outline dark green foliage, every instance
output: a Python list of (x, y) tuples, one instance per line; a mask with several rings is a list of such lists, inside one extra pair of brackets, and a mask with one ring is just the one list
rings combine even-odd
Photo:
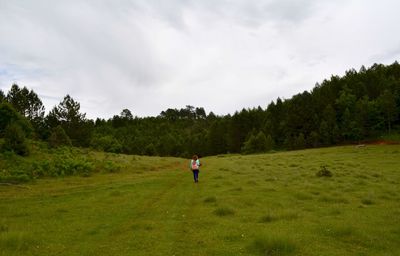
[(71, 146), (72, 144), (70, 139), (62, 127), (60, 125), (54, 128), (53, 128), (52, 132), (48, 140), (49, 142), (50, 147), (57, 148), (55, 147), (66, 146)]
[(156, 155), (156, 150), (155, 146), (151, 143), (150, 144), (146, 146), (143, 153), (146, 155), (152, 156)]
[(86, 157), (82, 156), (82, 152), (75, 152), (66, 148), (61, 148), (52, 151), (52, 158), (44, 161), (34, 162), (32, 166), (32, 176), (36, 177), (49, 176), (55, 177), (62, 176), (78, 175), (83, 176), (90, 176), (93, 171), (94, 171), (95, 167), (94, 163)]
[(265, 150), (268, 151), (273, 150), (275, 146), (275, 143), (272, 137), (270, 136), (272, 135), (268, 135), (266, 138)]
[(10, 90), (7, 95), (7, 101), (12, 104), (15, 109), (22, 115), (32, 122), (33, 125), (35, 126), (42, 121), (43, 121), (45, 110), (42, 102), (36, 93), (32, 90), (29, 91), (26, 87), (20, 88), (17, 84), (13, 84)]
[(279, 98), (269, 104), (266, 109), (259, 107), (237, 111), (232, 115), (218, 116), (211, 112), (207, 115), (205, 109), (188, 105), (180, 109), (168, 109), (161, 112), (158, 117), (135, 118), (129, 109), (123, 109), (120, 114), (108, 120), (98, 119), (94, 122), (85, 118), (85, 114), (80, 113), (80, 104), (68, 95), (43, 119), (44, 109), (39, 98), (33, 91), (13, 85), (7, 95), (6, 100), (11, 102), (12, 106), (5, 103), (4, 94), (0, 94), (0, 123), (0, 136), (3, 136), (4, 130), (9, 123), (19, 120), (26, 123), (20, 125), (28, 136), (29, 132), (28, 119), (38, 135), (33, 138), (49, 139), (52, 129), (58, 126), (62, 127), (74, 146), (89, 147), (108, 152), (143, 155), (180, 156), (186, 157), (195, 154), (203, 156), (230, 153), (254, 153), (285, 149), (298, 149), (375, 140), (386, 134), (400, 133), (400, 65), (396, 62), (387, 66), (376, 64), (369, 68), (362, 67), (359, 72), (353, 69), (346, 72), (343, 77), (333, 76), (316, 85), (310, 92), (305, 91), (285, 100)]
[(6, 101), (6, 98), (4, 93), (1, 89), (0, 91), (0, 103), (2, 103), (5, 99)]
[(107, 135), (103, 136), (99, 134), (95, 134), (92, 139), (91, 142), (91, 146), (96, 149), (99, 150), (107, 152), (117, 153), (121, 153), (123, 148), (122, 147), (118, 140), (111, 135)]
[[(221, 120), (215, 120), (211, 125), (209, 129), (207, 138), (208, 144), (207, 151), (214, 155), (219, 154), (225, 153), (228, 151), (227, 148), (227, 141), (226, 128), (227, 124), (223, 119)], [(206, 138), (199, 138), (199, 140), (203, 140)]]
[(94, 123), (90, 120), (86, 120), (85, 114), (80, 113), (80, 103), (76, 102), (70, 95), (66, 95), (59, 105), (53, 108), (50, 112), (46, 118), (46, 122), (49, 127), (53, 128), (61, 125), (71, 140), (74, 146), (89, 146), (90, 144), (91, 132), (92, 134)]
[(95, 166), (84, 158), (73, 159), (75, 158), (65, 158), (63, 157), (58, 159), (54, 164), (53, 174), (52, 172), (50, 176), (66, 176), (73, 175), (90, 176), (91, 173)]
[(25, 118), (18, 113), (9, 103), (5, 102), (1, 103), (0, 104), (0, 137), (4, 136), (4, 132), (7, 126), (11, 124), (12, 123), (18, 123), (18, 124), (26, 135), (30, 135), (30, 134), (32, 130), (31, 126), (26, 118)]
[(29, 150), (28, 145), (26, 139), (25, 133), (21, 127), (18, 122), (14, 122), (10, 124), (9, 124), (5, 130), (4, 135), (4, 150), (16, 152), (15, 153), (22, 156), (26, 156), (29, 154)]
[(271, 137), (269, 135), (269, 137), (268, 141), (265, 135), (261, 130), (255, 137), (252, 133), (249, 138), (245, 143), (242, 149), (242, 153), (248, 154), (253, 153), (257, 153), (264, 152), (273, 148), (273, 142)]
[(396, 120), (398, 116), (399, 110), (396, 105), (396, 96), (391, 92), (387, 89), (386, 88), (382, 95), (378, 98), (378, 102), (380, 106), (381, 110), (384, 115), (386, 124), (387, 124), (388, 133), (390, 134), (391, 132), (392, 123)]
[(317, 177), (332, 177), (333, 175), (331, 171), (329, 170), (328, 169), (326, 166), (321, 166), (321, 168), (316, 174)]
[(302, 149), (306, 147), (306, 143), (305, 138), (303, 133), (300, 133), (294, 140), (293, 144), (293, 148), (296, 149)]

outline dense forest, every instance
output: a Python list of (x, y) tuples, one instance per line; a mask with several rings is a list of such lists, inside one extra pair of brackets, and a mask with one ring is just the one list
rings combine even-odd
[(179, 156), (187, 157), (194, 153), (204, 156), (228, 153), (249, 153), (319, 147), (377, 139), (382, 135), (400, 131), (400, 64), (396, 62), (390, 65), (375, 64), (369, 68), (361, 67), (359, 71), (353, 69), (346, 72), (343, 77), (335, 76), (316, 85), (310, 92), (305, 91), (296, 95), (289, 99), (277, 99), (264, 108), (260, 107), (238, 111), (231, 115), (219, 116), (211, 112), (207, 114), (204, 108), (190, 106), (180, 109), (167, 109), (155, 117), (136, 117), (127, 109), (107, 120), (98, 118), (94, 120), (86, 118), (85, 114), (80, 112), (80, 104), (68, 95), (46, 115), (42, 101), (33, 90), (13, 84), (7, 93), (0, 90), (0, 138), (2, 138), (2, 150), (11, 151), (21, 155), (29, 154), (29, 140), (37, 140), (46, 141), (50, 147), (69, 146), (88, 147), (107, 152), (144, 155)]

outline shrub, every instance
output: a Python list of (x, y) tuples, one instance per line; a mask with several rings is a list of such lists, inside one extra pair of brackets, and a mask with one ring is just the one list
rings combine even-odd
[(29, 150), (27, 144), (25, 134), (21, 127), (16, 123), (14, 122), (7, 126), (5, 130), (4, 139), (4, 144), (3, 146), (5, 150), (12, 151), (19, 155), (24, 156), (28, 155), (29, 154)]
[(4, 171), (0, 172), (0, 182), (10, 183), (14, 183), (14, 184), (26, 182), (30, 181), (32, 178), (29, 174), (19, 170), (2, 170)]
[(96, 149), (99, 150), (106, 151), (104, 152), (121, 153), (122, 151), (122, 146), (121, 144), (114, 136), (110, 135), (101, 136), (96, 134), (97, 135), (94, 135), (91, 141), (91, 146)]
[(144, 154), (149, 156), (153, 156), (157, 154), (156, 151), (156, 149), (154, 145), (152, 144), (154, 143), (151, 143), (147, 145), (144, 150)]
[(29, 175), (24, 173), (19, 173), (21, 174), (18, 174), (14, 176), (9, 177), (8, 181), (14, 183), (20, 183), (27, 182), (31, 180), (31, 177)]
[(84, 159), (72, 159), (74, 158), (61, 159), (59, 158), (57, 162), (56, 160), (55, 167), (55, 173), (52, 174), (55, 176), (62, 176), (75, 175), (90, 176), (91, 173), (94, 168), (93, 163), (89, 162)]
[(120, 171), (121, 167), (121, 166), (111, 161), (106, 161), (104, 165), (104, 170), (108, 172), (113, 173)]
[(332, 177), (333, 174), (332, 173), (330, 170), (328, 170), (326, 166), (321, 166), (321, 168), (316, 174), (317, 177)]
[(54, 127), (48, 140), (50, 147), (55, 148), (62, 146), (71, 146), (72, 144), (70, 139), (63, 128), (59, 125), (60, 126)]
[(34, 177), (42, 177), (48, 175), (52, 172), (50, 171), (52, 167), (51, 162), (47, 160), (42, 160), (44, 161), (34, 162), (32, 165), (32, 173)]
[(5, 133), (5, 129), (12, 123), (18, 123), (22, 130), (24, 131), (25, 135), (30, 135), (31, 131), (32, 133), (32, 128), (30, 124), (26, 118), (25, 118), (14, 109), (11, 104), (4, 102), (0, 104), (0, 136), (1, 136)]

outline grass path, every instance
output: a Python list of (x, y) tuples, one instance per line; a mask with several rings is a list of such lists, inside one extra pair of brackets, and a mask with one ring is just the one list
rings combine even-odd
[[(204, 167), (200, 174), (200, 182), (195, 184), (187, 167), (186, 160), (170, 158), (142, 158), (143, 165), (138, 164), (138, 170), (127, 170), (113, 174), (97, 174), (89, 178), (75, 177), (39, 180), (34, 184), (26, 184), (28, 188), (0, 186), (0, 255), (238, 255), (400, 255), (400, 146), (369, 146), (365, 148), (344, 147), (247, 156), (222, 156), (203, 159)], [(315, 174), (323, 164), (335, 175), (331, 178), (317, 178)]]

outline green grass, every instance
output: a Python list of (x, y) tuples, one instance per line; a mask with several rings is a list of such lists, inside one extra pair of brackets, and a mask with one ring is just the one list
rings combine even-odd
[(268, 235), (270, 236), (262, 236), (254, 239), (254, 240), (248, 248), (250, 252), (252, 251), (253, 252), (260, 255), (272, 256), (289, 255), (293, 255), (296, 249), (296, 247), (294, 243), (289, 240), (291, 239), (279, 237)]
[[(82, 155), (92, 163), (93, 169), (88, 178), (81, 175), (52, 178), (46, 177), (17, 185), (0, 185), (0, 255), (198, 255), (396, 255), (400, 255), (400, 145), (369, 145), (359, 148), (351, 146), (253, 155), (227, 155), (204, 158), (199, 183), (194, 183), (186, 159), (131, 156), (82, 151)], [(34, 151), (21, 168), (38, 159), (51, 161), (51, 155)], [(315, 176), (323, 165), (333, 174), (328, 178)], [(6, 159), (16, 160), (13, 155), (0, 159), (0, 170), (12, 164)]]

